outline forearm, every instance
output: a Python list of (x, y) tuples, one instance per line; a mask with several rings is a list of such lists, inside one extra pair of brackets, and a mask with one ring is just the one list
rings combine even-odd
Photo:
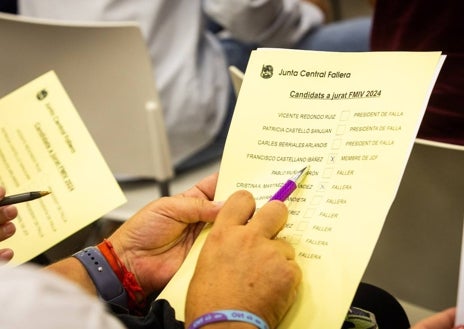
[(80, 261), (73, 257), (69, 257), (46, 267), (45, 270), (51, 271), (79, 285), (86, 291), (91, 294), (96, 296), (97, 292), (95, 286), (88, 273)]

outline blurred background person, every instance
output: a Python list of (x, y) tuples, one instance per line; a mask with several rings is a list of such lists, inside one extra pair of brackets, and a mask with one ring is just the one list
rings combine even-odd
[(461, 16), (464, 9), (464, 2), (457, 0), (430, 0), (426, 1), (414, 0), (403, 1), (399, 0), (374, 0), (375, 5), (371, 41), (371, 48), (375, 51), (441, 51), (447, 56), (434, 87), (422, 122), (417, 137), (435, 141), (463, 145), (464, 145), (464, 93), (462, 87), (464, 83), (464, 44), (461, 39), (464, 32), (464, 21)]
[[(173, 161), (178, 173), (210, 161), (219, 159), (222, 153), (235, 103), (235, 97), (228, 73), (228, 65), (234, 65), (244, 70), (248, 59), (249, 53), (255, 46), (292, 47), (305, 48), (323, 45), (327, 7), (309, 2), (297, 0), (285, 0), (261, 1), (257, 8), (253, 1), (248, 4), (236, 0), (222, 1), (159, 1), (139, 0), (135, 1), (95, 0), (18, 0), (18, 8), (20, 15), (67, 21), (135, 21), (139, 23), (150, 53), (154, 69), (155, 80), (164, 110), (164, 114)], [(346, 25), (326, 33), (335, 37), (336, 30), (345, 35), (338, 40), (355, 40), (357, 31), (362, 30), (363, 49), (368, 47), (368, 21), (365, 29), (348, 30)], [(206, 23), (207, 16), (221, 26), (221, 30), (230, 32), (233, 37), (226, 40), (239, 40), (240, 47), (223, 41), (222, 35), (212, 31)], [(237, 22), (250, 29), (240, 35), (236, 34)]]

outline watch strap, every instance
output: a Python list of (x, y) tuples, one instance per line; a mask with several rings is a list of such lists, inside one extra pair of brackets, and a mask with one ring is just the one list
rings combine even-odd
[(82, 263), (92, 280), (100, 297), (106, 302), (123, 308), (127, 310), (128, 308), (128, 297), (127, 292), (108, 262), (97, 247), (88, 247), (72, 255)]

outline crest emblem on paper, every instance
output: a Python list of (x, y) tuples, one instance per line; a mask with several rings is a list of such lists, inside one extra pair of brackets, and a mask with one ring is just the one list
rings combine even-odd
[(45, 89), (43, 89), (38, 92), (37, 92), (36, 96), (38, 100), (42, 100), (46, 98), (48, 94), (47, 90)]
[(261, 73), (260, 76), (265, 79), (268, 79), (272, 77), (273, 75), (273, 66), (271, 65), (265, 65), (265, 63), (262, 67)]

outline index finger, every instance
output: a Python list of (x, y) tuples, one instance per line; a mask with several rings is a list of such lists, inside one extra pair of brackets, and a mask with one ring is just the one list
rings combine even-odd
[(248, 225), (253, 228), (263, 233), (265, 237), (269, 238), (273, 238), (281, 231), (285, 224), (287, 220), (288, 216), (288, 210), (285, 204), (280, 201), (274, 200), (267, 203), (255, 214), (251, 220)]
[(245, 225), (249, 220), (253, 214), (255, 210), (255, 201), (252, 195), (248, 192), (244, 190), (240, 190), (233, 193), (224, 203), (221, 210), (216, 218), (214, 227), (221, 227), (235, 225)]

